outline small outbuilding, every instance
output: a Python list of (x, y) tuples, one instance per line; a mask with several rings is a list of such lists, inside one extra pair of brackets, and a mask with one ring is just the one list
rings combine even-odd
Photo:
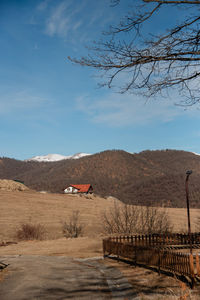
[(70, 185), (66, 188), (64, 189), (64, 193), (69, 194), (74, 194), (78, 193), (89, 194), (93, 193), (93, 189), (91, 185), (92, 184), (78, 184), (72, 185), (72, 184)]

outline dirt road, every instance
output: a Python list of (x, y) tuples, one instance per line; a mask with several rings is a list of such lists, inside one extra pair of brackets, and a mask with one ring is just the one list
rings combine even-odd
[(104, 265), (101, 259), (73, 259), (68, 257), (48, 256), (1, 256), (0, 261), (10, 265), (0, 274), (0, 300), (20, 300), (43, 299), (97, 299), (132, 299), (136, 296), (133, 292), (132, 287), (118, 269)]

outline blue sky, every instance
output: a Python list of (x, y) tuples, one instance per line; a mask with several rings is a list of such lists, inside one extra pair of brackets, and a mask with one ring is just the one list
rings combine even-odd
[[(50, 153), (69, 155), (79, 152), (94, 153), (109, 149), (122, 149), (129, 152), (137, 152), (148, 149), (178, 149), (200, 153), (200, 113), (197, 106), (186, 110), (173, 104), (180, 100), (178, 94), (173, 93), (170, 99), (153, 99), (147, 102), (140, 97), (128, 94), (122, 95), (110, 90), (97, 88), (98, 79), (94, 70), (83, 68), (68, 61), (67, 56), (78, 57), (87, 53), (85, 46), (100, 37), (101, 32), (117, 19), (126, 9), (126, 1), (123, 2), (123, 6), (111, 8), (109, 0), (94, 1), (90, 0), (43, 0), (17, 0), (1, 1), (0, 0), (0, 67), (0, 156), (12, 157), (18, 159), (25, 159), (37, 155), (44, 155)], [(161, 26), (167, 22), (169, 16), (166, 12), (160, 19)]]

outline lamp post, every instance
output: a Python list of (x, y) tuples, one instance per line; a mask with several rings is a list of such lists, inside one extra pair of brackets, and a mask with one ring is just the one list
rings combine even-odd
[(192, 255), (192, 247), (191, 232), (190, 216), (189, 198), (189, 192), (188, 185), (189, 177), (192, 173), (192, 170), (188, 170), (186, 173), (185, 187), (186, 193), (187, 210), (188, 224), (188, 233), (190, 245), (190, 252)]

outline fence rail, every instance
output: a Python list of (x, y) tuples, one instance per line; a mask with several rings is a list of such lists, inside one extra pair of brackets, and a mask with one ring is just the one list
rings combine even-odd
[[(113, 254), (114, 255), (131, 260), (136, 264), (137, 263), (149, 266), (157, 267), (159, 271), (162, 270), (168, 271), (182, 275), (190, 277), (193, 283), (195, 277), (200, 277), (200, 259), (199, 254), (194, 255), (187, 253), (183, 253), (175, 252), (172, 250), (166, 250), (164, 245), (188, 245), (189, 237), (184, 234), (174, 234), (172, 235), (162, 235), (128, 236), (130, 235), (122, 236), (117, 236), (108, 238), (103, 240), (103, 248), (104, 256)], [(192, 234), (193, 238), (194, 244), (200, 244), (200, 233), (196, 233)]]
[[(114, 236), (110, 238), (112, 241), (121, 242), (127, 242), (132, 243), (136, 245), (160, 246), (167, 245), (189, 245), (190, 243), (190, 239), (188, 234), (185, 234), (176, 233), (172, 234), (159, 234), (139, 235), (126, 235)], [(192, 233), (191, 236), (191, 241), (192, 245), (200, 245), (200, 233)]]

